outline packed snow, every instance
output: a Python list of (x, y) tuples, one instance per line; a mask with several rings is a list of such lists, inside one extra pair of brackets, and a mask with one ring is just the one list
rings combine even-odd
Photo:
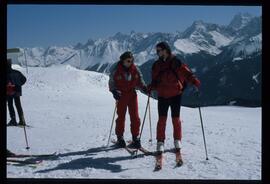
[[(7, 178), (74, 178), (129, 179), (249, 179), (261, 180), (261, 108), (247, 108), (232, 106), (225, 106), (205, 107), (201, 108), (205, 132), (209, 160), (206, 160), (198, 108), (181, 107), (181, 114), (183, 133), (182, 145), (183, 143), (182, 153), (184, 164), (179, 168), (174, 168), (175, 162), (174, 153), (166, 152), (163, 170), (154, 173), (154, 156), (143, 156), (140, 152), (137, 158), (132, 158), (126, 150), (120, 149), (115, 150), (105, 147), (109, 136), (115, 102), (111, 94), (108, 90), (108, 76), (98, 73), (79, 70), (70, 66), (59, 65), (46, 68), (38, 67), (29, 67), (27, 75), (25, 68), (16, 65), (12, 67), (24, 72), (28, 80), (23, 87), (22, 105), (24, 109), (26, 122), (33, 127), (26, 129), (30, 148), (27, 152), (26, 148), (23, 128), (7, 127), (7, 148), (15, 153), (26, 154), (43, 154), (57, 151), (57, 156), (45, 158), (43, 162), (35, 167), (15, 165), (7, 165)], [(153, 137), (153, 144), (149, 143), (150, 135), (150, 128), (149, 121), (147, 116), (142, 135), (142, 145), (150, 150), (156, 150), (156, 125), (158, 117), (157, 112), (157, 101), (151, 98), (151, 112)], [(172, 124), (170, 117), (167, 121), (165, 149), (173, 148)], [(142, 121), (144, 113), (147, 97), (138, 91), (139, 113)], [(131, 140), (129, 115), (127, 113), (126, 121), (125, 140)], [(113, 132), (112, 138), (117, 138)]]

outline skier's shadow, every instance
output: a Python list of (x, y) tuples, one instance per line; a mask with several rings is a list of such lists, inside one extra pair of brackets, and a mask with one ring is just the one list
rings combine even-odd
[(115, 146), (111, 146), (108, 148), (104, 146), (101, 147), (91, 148), (87, 150), (83, 151), (70, 152), (64, 153), (59, 153), (55, 155), (46, 157), (42, 157), (30, 158), (26, 160), (32, 161), (47, 160), (57, 160), (61, 157), (71, 156), (86, 155), (95, 155), (100, 152), (104, 151), (108, 151), (112, 150), (117, 149)]
[(91, 148), (87, 150), (83, 151), (70, 152), (64, 153), (60, 153), (55, 156), (58, 157), (64, 157), (69, 156), (84, 155), (95, 155), (100, 152), (114, 150), (118, 148), (114, 146), (111, 146), (108, 148), (104, 146), (101, 147)]
[[(115, 162), (132, 159), (132, 155), (127, 155), (129, 156), (111, 157), (105, 157), (97, 158), (89, 157), (76, 159), (66, 163), (62, 163), (55, 167), (54, 168), (36, 171), (35, 173), (46, 173), (51, 171), (60, 170), (73, 170), (89, 168), (100, 169), (109, 170), (114, 173), (121, 172), (129, 169), (122, 169), (121, 165), (117, 164), (115, 164)], [(57, 157), (71, 156), (78, 155), (84, 155), (88, 156), (90, 155), (94, 155), (99, 152), (103, 151), (107, 151), (115, 149), (116, 148), (112, 147), (108, 149), (104, 149), (104, 147), (98, 147), (96, 148), (92, 148), (88, 150), (84, 151), (66, 153), (62, 154), (58, 154)], [(139, 155), (136, 157), (143, 157), (143, 155)]]

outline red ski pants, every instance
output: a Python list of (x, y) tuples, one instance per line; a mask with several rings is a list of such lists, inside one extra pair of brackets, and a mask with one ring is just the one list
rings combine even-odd
[(140, 120), (138, 110), (138, 102), (137, 95), (135, 91), (132, 91), (132, 92), (124, 94), (123, 93), (117, 104), (117, 114), (118, 116), (116, 120), (116, 125), (115, 132), (117, 136), (123, 136), (124, 131), (125, 127), (125, 117), (127, 109), (128, 108), (130, 119), (131, 125), (130, 123), (131, 132), (132, 136), (137, 137), (139, 134), (140, 124)]
[(181, 98), (181, 94), (177, 96), (168, 98), (158, 97), (158, 109), (159, 117), (157, 125), (157, 138), (156, 136), (157, 141), (163, 141), (164, 143), (165, 138), (165, 134), (167, 115), (169, 107), (171, 107), (171, 114), (173, 126), (173, 136), (175, 140), (181, 140), (182, 136), (182, 131), (180, 117)]

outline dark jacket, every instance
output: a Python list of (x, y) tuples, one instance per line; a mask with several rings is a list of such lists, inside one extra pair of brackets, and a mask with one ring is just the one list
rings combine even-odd
[(25, 84), (26, 80), (26, 78), (20, 71), (12, 69), (11, 69), (7, 71), (7, 85), (10, 81), (11, 84), (15, 85), (15, 96), (21, 96), (22, 94), (22, 88), (21, 86)]

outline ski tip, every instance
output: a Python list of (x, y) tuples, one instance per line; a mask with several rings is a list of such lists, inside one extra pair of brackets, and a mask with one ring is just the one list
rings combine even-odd
[(160, 171), (162, 168), (161, 166), (157, 166), (154, 168), (154, 172)]
[(39, 164), (43, 162), (43, 160), (38, 160), (37, 159), (36, 164)]
[(34, 165), (42, 163), (43, 160), (38, 160), (34, 161), (30, 160), (23, 160), (13, 159), (9, 159), (8, 158), (7, 163), (11, 163), (21, 165)]
[(183, 164), (183, 162), (178, 162), (177, 164), (176, 162), (176, 167), (181, 167)]

